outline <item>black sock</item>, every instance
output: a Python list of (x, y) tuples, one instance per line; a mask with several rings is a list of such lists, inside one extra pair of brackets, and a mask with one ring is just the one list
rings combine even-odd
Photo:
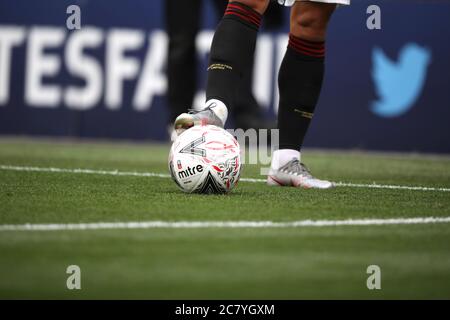
[(280, 139), (279, 149), (292, 149), (299, 150), (303, 143), (304, 138), (309, 127), (321, 90), (324, 73), (324, 61), (325, 49), (324, 42), (313, 42), (304, 40), (290, 35), (288, 47), (280, 69), (278, 81), (279, 86), (280, 98), (278, 114), (278, 127), (280, 131)]
[(214, 36), (211, 49), (206, 90), (206, 96), (207, 100), (214, 99), (218, 99), (222, 101), (229, 107), (231, 107), (240, 83), (240, 81), (245, 70), (253, 61), (254, 52), (256, 43), (257, 34), (261, 21), (261, 15), (249, 7), (235, 1), (228, 4), (224, 17), (219, 24)]

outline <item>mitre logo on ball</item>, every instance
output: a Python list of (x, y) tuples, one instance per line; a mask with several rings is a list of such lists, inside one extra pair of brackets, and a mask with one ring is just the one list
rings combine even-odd
[(188, 193), (224, 194), (229, 192), (237, 185), (240, 175), (241, 168), (240, 149), (239, 144), (235, 138), (225, 130), (216, 126), (208, 125), (204, 126), (195, 126), (187, 130), (179, 135), (172, 145), (169, 156), (169, 168), (172, 178), (181, 190)]

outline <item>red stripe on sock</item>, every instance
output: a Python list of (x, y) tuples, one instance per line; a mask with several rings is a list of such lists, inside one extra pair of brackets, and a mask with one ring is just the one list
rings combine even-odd
[(225, 13), (225, 15), (233, 15), (237, 16), (242, 19), (254, 25), (258, 28), (260, 27), (260, 21), (257, 20), (249, 16), (246, 16), (245, 13), (240, 13), (236, 11), (232, 10), (227, 10)]
[(290, 34), (289, 39), (289, 47), (293, 49), (295, 51), (301, 54), (307, 55), (319, 58), (323, 58), (325, 55), (325, 43), (323, 42), (313, 42), (306, 40), (298, 38)]
[(289, 38), (290, 41), (312, 49), (319, 49), (324, 48), (324, 42), (314, 42), (306, 40), (301, 39), (296, 37), (292, 35), (290, 35)]
[(313, 52), (318, 53), (323, 53), (325, 52), (325, 48), (316, 49), (304, 46), (305, 45), (294, 43), (290, 43), (290, 45), (294, 46), (294, 47), (302, 49)]
[(297, 51), (304, 52), (302, 51), (309, 53), (317, 55), (322, 55), (322, 57), (325, 53), (325, 49), (312, 49), (299, 45), (291, 43), (290, 45), (291, 47), (292, 48)]
[(233, 15), (253, 25), (257, 28), (259, 28), (261, 23), (261, 19), (263, 17), (258, 13), (252, 9), (238, 2), (232, 2), (230, 3), (229, 3), (225, 12), (225, 16), (229, 15)]
[(259, 24), (261, 20), (261, 18), (253, 15), (251, 13), (250, 15), (248, 11), (243, 10), (240, 8), (236, 6), (230, 6), (226, 9), (226, 13), (231, 13), (236, 12), (241, 14), (245, 16), (254, 21), (255, 21), (255, 23)]
[(228, 4), (227, 8), (232, 8), (244, 11), (244, 12), (258, 20), (261, 20), (261, 15), (252, 9), (242, 5), (242, 4), (234, 2), (232, 2)]

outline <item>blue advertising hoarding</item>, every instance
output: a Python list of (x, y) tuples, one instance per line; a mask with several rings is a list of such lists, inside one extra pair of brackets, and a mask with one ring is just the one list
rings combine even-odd
[[(143, 0), (121, 1), (93, 0), (76, 1), (56, 0), (0, 0), (0, 134), (105, 138), (167, 140), (168, 111), (166, 98), (167, 82), (165, 71), (167, 59), (167, 35), (165, 29), (164, 0)], [(311, 147), (433, 152), (450, 153), (450, 60), (450, 19), (450, 1), (376, 1), (354, 0), (351, 6), (338, 8), (329, 27), (327, 43), (326, 78), (316, 115), (305, 144)], [(289, 8), (285, 8), (286, 24), (278, 30), (261, 32), (255, 57), (254, 92), (267, 117), (275, 118), (277, 107), (276, 71), (285, 51)], [(201, 99), (204, 88), (207, 53), (217, 18), (208, 0), (204, 0), (205, 5), (201, 32), (197, 36), (200, 81), (197, 96)], [(81, 30), (68, 30), (66, 8), (74, 3), (81, 8)], [(367, 6), (377, 4), (381, 10), (381, 30), (367, 29)]]

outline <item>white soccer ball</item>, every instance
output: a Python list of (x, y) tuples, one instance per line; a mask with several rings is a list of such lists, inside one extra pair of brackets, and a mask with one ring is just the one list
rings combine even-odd
[(204, 126), (195, 126), (185, 131), (173, 142), (168, 159), (170, 171), (172, 178), (181, 190), (188, 193), (195, 193), (218, 194), (227, 193), (235, 187), (239, 180), (241, 168), (240, 147), (238, 142), (230, 133), (223, 129), (216, 126), (208, 125)]

